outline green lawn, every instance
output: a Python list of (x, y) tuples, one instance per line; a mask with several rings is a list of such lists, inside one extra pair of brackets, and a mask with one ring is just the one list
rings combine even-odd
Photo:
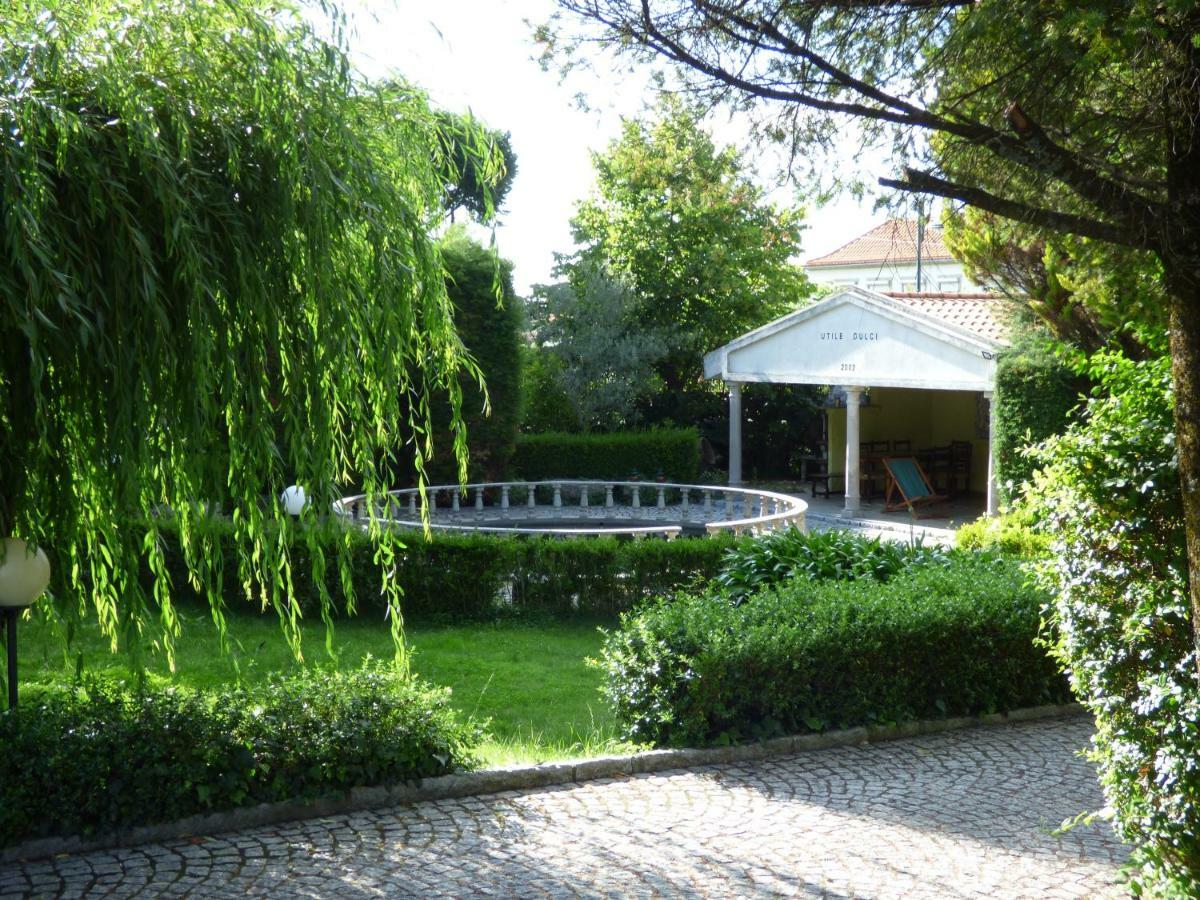
[[(490, 721), (488, 741), (479, 749), (487, 765), (545, 761), (630, 749), (613, 741), (613, 718), (599, 697), (600, 673), (585, 664), (585, 659), (598, 653), (601, 639), (596, 624), (572, 623), (542, 625), (506, 624), (408, 628), (414, 672), (429, 682), (452, 688), (452, 704), (466, 716)], [(251, 683), (271, 672), (293, 670), (295, 664), (273, 617), (230, 616), (231, 653), (222, 653), (210, 618), (195, 606), (180, 610), (185, 634), (178, 644), (175, 673), (171, 675), (161, 655), (149, 644), (151, 678), (203, 689), (241, 679)], [(21, 688), (28, 692), (39, 684), (71, 679), (81, 656), (84, 671), (129, 674), (124, 656), (111, 654), (95, 628), (78, 636), (69, 656), (51, 626), (36, 621), (21, 623)], [(338, 621), (333, 646), (339, 667), (355, 667), (365, 656), (390, 659), (394, 651), (386, 623), (358, 619)], [(314, 621), (303, 628), (306, 664), (329, 664), (323, 624)]]

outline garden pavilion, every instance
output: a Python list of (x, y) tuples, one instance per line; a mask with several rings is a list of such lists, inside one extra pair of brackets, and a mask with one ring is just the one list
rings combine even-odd
[(889, 296), (854, 285), (741, 336), (704, 356), (705, 377), (722, 379), (729, 387), (729, 483), (741, 484), (741, 388), (748, 383), (829, 385), (845, 395), (845, 408), (828, 410), (828, 473), (843, 476), (846, 515), (859, 511), (864, 481), (860, 447), (906, 448), (890, 455), (911, 456), (940, 444), (972, 445), (965, 490), (986, 495), (987, 514), (996, 513), (997, 496), (994, 472), (994, 392), (997, 354), (1005, 345), (999, 299), (979, 294), (906, 293)]

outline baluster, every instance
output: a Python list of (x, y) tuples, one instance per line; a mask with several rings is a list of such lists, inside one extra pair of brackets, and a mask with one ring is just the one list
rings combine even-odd
[(610, 483), (605, 485), (605, 497), (604, 504), (605, 508), (612, 508), (614, 505), (614, 498), (613, 494), (614, 486)]
[(631, 505), (634, 508), (641, 508), (640, 493), (640, 486), (634, 485), (631, 489), (632, 494)]
[(527, 497), (526, 502), (527, 508), (532, 509), (536, 506), (536, 494), (535, 485), (530, 482), (527, 486)]
[(562, 506), (561, 484), (557, 482), (553, 484), (553, 495), (552, 504), (554, 508), (561, 508)]
[(456, 487), (451, 490), (451, 508), (453, 512), (460, 512), (460, 489)]
[(690, 489), (683, 487), (682, 492), (681, 506), (683, 517), (686, 518), (690, 515)]
[(481, 511), (484, 509), (483, 494), (483, 487), (476, 487), (474, 490), (474, 507), (476, 511)]
[(588, 508), (589, 506), (588, 486), (586, 484), (580, 487), (580, 491), (579, 506), (582, 508)]
[(703, 492), (703, 509), (705, 517), (711, 517), (713, 513), (713, 499), (711, 490), (705, 489)]
[(417, 509), (416, 491), (408, 493), (408, 501), (407, 505), (409, 514), (415, 517)]
[(508, 510), (510, 506), (510, 486), (506, 484), (501, 487), (501, 500), (500, 505), (502, 510)]
[(735, 514), (734, 499), (734, 495), (729, 491), (724, 492), (725, 504), (725, 519), (732, 520), (738, 517)]
[(656, 507), (661, 510), (665, 508), (666, 504), (665, 497), (665, 487), (659, 486), (657, 489)]

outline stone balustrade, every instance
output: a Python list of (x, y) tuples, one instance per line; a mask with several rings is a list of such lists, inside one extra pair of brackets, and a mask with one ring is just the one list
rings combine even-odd
[[(432, 486), (392, 491), (375, 502), (374, 518), (393, 527), (455, 532), (528, 533), (573, 537), (597, 535), (657, 536), (672, 539), (682, 534), (761, 533), (784, 527), (805, 528), (806, 503), (797, 497), (751, 488), (670, 483), (564, 479), (529, 482), (503, 482)], [(365, 495), (345, 497), (334, 505), (335, 513), (366, 523), (371, 517)]]

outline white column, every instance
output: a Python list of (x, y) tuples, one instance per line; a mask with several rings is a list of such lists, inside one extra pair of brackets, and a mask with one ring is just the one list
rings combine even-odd
[(846, 395), (846, 437), (845, 460), (845, 513), (851, 514), (859, 510), (861, 505), (860, 496), (860, 401), (865, 388), (848, 386), (844, 388)]
[(986, 390), (983, 395), (988, 405), (988, 417), (989, 425), (986, 500), (986, 515), (994, 516), (998, 513), (999, 503), (995, 464), (996, 448), (996, 428), (997, 422), (994, 392)]
[(729, 381), (729, 484), (734, 485), (742, 484), (742, 444), (741, 421), (742, 417), (741, 404), (741, 383)]

